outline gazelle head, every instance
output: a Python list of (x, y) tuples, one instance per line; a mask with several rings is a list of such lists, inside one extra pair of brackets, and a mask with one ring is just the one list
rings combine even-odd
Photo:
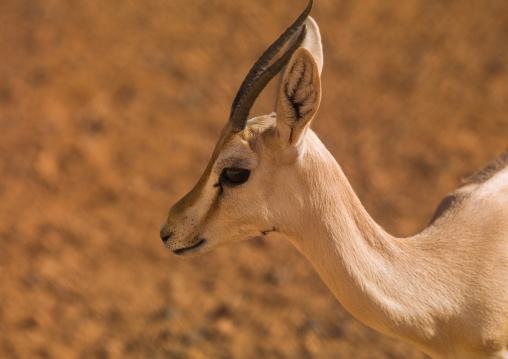
[[(160, 235), (166, 247), (179, 256), (192, 256), (226, 243), (260, 236), (269, 232), (282, 230), (289, 225), (286, 220), (302, 205), (297, 193), (304, 184), (298, 174), (303, 155), (315, 139), (309, 125), (319, 106), (321, 93), (320, 76), (322, 65), (322, 53), (320, 35), (317, 25), (308, 15), (312, 7), (311, 0), (306, 9), (295, 22), (278, 40), (271, 45), (253, 67), (243, 82), (233, 103), (229, 121), (223, 130), (206, 169), (193, 189), (170, 209), (166, 222), (162, 226)], [(276, 112), (248, 120), (250, 110), (255, 100), (266, 85), (278, 72), (282, 72), (276, 102)], [(268, 68), (269, 63), (288, 41), (288, 50)]]

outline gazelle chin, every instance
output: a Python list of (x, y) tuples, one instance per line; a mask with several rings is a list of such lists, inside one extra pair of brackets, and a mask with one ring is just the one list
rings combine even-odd
[[(309, 126), (319, 107), (321, 95), (320, 79), (323, 63), (323, 54), (318, 26), (309, 15), (312, 5), (311, 0), (302, 15), (265, 53), (251, 69), (234, 100), (229, 121), (224, 128), (207, 167), (195, 187), (171, 208), (160, 233), (166, 247), (180, 257), (192, 257), (230, 242), (244, 240), (275, 232), (287, 238), (310, 260), (324, 281), (345, 308), (360, 320), (378, 331), (410, 343), (435, 358), (504, 358), (508, 342), (508, 151), (445, 198), (427, 228), (411, 238), (396, 238), (383, 231), (367, 213), (335, 160)], [(248, 120), (252, 105), (267, 83), (280, 72), (275, 112)], [(287, 51), (269, 67), (272, 60), (288, 41)]]

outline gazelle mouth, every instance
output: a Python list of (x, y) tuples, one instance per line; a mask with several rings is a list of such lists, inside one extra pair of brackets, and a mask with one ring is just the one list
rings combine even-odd
[(173, 250), (173, 253), (177, 255), (180, 255), (186, 253), (195, 249), (199, 247), (205, 243), (206, 242), (205, 239), (201, 239), (200, 241), (195, 244), (191, 246), (179, 249)]

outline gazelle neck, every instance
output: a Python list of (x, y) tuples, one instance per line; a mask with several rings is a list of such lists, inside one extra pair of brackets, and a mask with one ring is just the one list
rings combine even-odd
[(313, 133), (308, 135), (309, 149), (302, 158), (301, 174), (309, 194), (303, 203), (301, 216), (294, 219), (289, 226), (283, 226), (283, 231), (293, 243), (311, 262), (327, 285), (347, 310), (366, 324), (377, 330), (394, 337), (402, 338), (420, 347), (434, 337), (438, 319), (453, 311), (456, 305), (453, 295), (448, 292), (446, 283), (434, 280), (433, 275), (440, 271), (439, 263), (434, 263), (433, 257), (422, 243), (431, 240), (421, 233), (418, 239), (400, 239), (392, 237), (380, 228), (365, 210), (337, 163)]

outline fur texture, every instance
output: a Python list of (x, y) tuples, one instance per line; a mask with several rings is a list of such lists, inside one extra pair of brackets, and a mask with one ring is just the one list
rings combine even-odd
[[(226, 125), (202, 178), (191, 192), (171, 208), (161, 232), (168, 248), (181, 256), (192, 257), (229, 242), (248, 239), (274, 231), (290, 240), (312, 263), (322, 278), (344, 307), (360, 320), (382, 333), (409, 342), (435, 358), (502, 358), (508, 343), (508, 201), (508, 153), (466, 182), (442, 202), (429, 226), (422, 233), (410, 238), (394, 238), (377, 225), (364, 209), (337, 163), (308, 125), (318, 109), (321, 94), (320, 77), (322, 62), (321, 44), (309, 42), (307, 48), (296, 51), (280, 81), (276, 113), (250, 120), (244, 132), (232, 134)], [(240, 166), (251, 173), (248, 181), (239, 185), (231, 185), (221, 180), (222, 170)], [(319, 31), (314, 21), (308, 38), (318, 41)]]

